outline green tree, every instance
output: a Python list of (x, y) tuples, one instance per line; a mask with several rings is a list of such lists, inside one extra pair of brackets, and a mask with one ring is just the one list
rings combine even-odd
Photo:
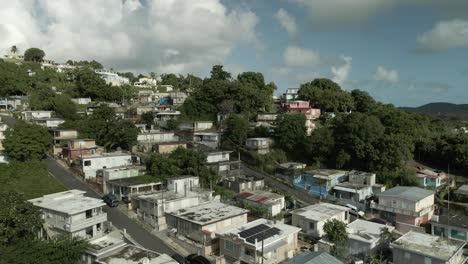
[(42, 62), (44, 57), (45, 57), (45, 52), (42, 50), (38, 48), (30, 48), (26, 50), (24, 54), (24, 60), (27, 61), (38, 62)]
[(52, 139), (46, 128), (37, 125), (29, 124), (22, 122), (18, 122), (14, 127), (6, 132), (6, 136), (3, 143), (7, 156), (13, 159), (21, 161), (36, 159), (41, 159), (45, 157), (47, 152), (50, 150)]
[(296, 148), (305, 141), (307, 136), (305, 124), (306, 120), (305, 116), (301, 114), (285, 114), (278, 117), (277, 122), (277, 126), (275, 130), (275, 142), (277, 145), (288, 153), (292, 153), (297, 150)]
[(2, 191), (1, 194), (2, 199), (0, 199), (0, 244), (9, 246), (15, 243), (19, 240), (26, 239), (35, 238), (42, 225), (43, 221), (41, 217), (41, 213), (39, 209), (35, 207), (30, 203), (26, 201), (22, 195), (16, 192), (10, 191)]
[(106, 148), (111, 149), (121, 148), (125, 150), (131, 150), (132, 146), (136, 145), (137, 141), (137, 137), (140, 131), (131, 121), (127, 120), (118, 120), (116, 123), (112, 123), (106, 136), (106, 143), (107, 141)]
[(149, 126), (152, 125), (154, 125), (154, 120), (155, 116), (154, 112), (150, 111), (151, 112), (146, 112), (141, 115), (141, 122)]
[(344, 247), (345, 244), (348, 238), (348, 235), (346, 229), (346, 224), (336, 219), (332, 219), (334, 220), (328, 221), (326, 222), (323, 227), (324, 232), (326, 233), (328, 238), (334, 245), (332, 251), (334, 254), (339, 255), (343, 253)]
[(231, 79), (231, 75), (230, 73), (223, 70), (223, 65), (214, 65), (210, 73), (211, 73), (211, 79), (215, 80), (219, 80), (224, 81)]
[(181, 168), (177, 166), (176, 162), (167, 155), (161, 154), (152, 154), (146, 162), (147, 172), (148, 170), (149, 174), (160, 179), (165, 179), (181, 175)]
[(367, 92), (359, 90), (356, 89), (351, 92), (351, 96), (353, 100), (354, 104), (354, 110), (360, 112), (367, 113), (372, 111), (377, 107), (377, 103)]
[(18, 51), (18, 49), (16, 45), (14, 45), (10, 48), (10, 52), (14, 54), (16, 54)]
[(223, 148), (228, 149), (234, 150), (239, 150), (240, 147), (243, 146), (247, 138), (249, 131), (249, 125), (248, 121), (244, 116), (240, 115), (230, 115), (225, 122), (226, 129), (224, 134), (222, 138), (222, 144)]
[(349, 93), (342, 90), (340, 86), (336, 83), (328, 79), (316, 79), (311, 82), (300, 85), (299, 96), (300, 100), (306, 100), (310, 101), (311, 105), (314, 107), (320, 108), (323, 112), (343, 112), (348, 111), (353, 109), (353, 99)]

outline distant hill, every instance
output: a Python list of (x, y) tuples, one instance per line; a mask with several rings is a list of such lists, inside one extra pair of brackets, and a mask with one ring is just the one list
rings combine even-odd
[(431, 103), (417, 107), (400, 107), (400, 109), (407, 111), (422, 113), (437, 116), (443, 118), (453, 118), (468, 119), (468, 104), (456, 104), (440, 102), (435, 103)]

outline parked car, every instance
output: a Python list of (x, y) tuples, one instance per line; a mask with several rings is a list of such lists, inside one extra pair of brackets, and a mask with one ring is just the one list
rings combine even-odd
[(365, 213), (362, 211), (358, 210), (358, 208), (357, 207), (350, 204), (346, 204), (345, 206), (351, 209), (350, 212), (350, 214), (352, 214), (356, 216), (357, 217), (364, 217)]
[(118, 197), (112, 194), (108, 194), (103, 197), (103, 201), (109, 206), (111, 207), (115, 207), (119, 205), (119, 201)]

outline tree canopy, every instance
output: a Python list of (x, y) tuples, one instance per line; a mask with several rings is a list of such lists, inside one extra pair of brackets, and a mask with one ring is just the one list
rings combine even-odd
[(312, 107), (319, 108), (324, 112), (345, 112), (349, 111), (353, 109), (353, 99), (349, 93), (342, 90), (340, 86), (336, 83), (328, 79), (316, 79), (311, 82), (302, 84), (298, 93), (299, 99), (306, 100), (310, 102)]
[(225, 120), (224, 124), (226, 128), (224, 134), (222, 138), (222, 146), (226, 149), (237, 150), (244, 145), (246, 140), (249, 133), (249, 125), (248, 121), (244, 116), (240, 115), (231, 115)]
[(46, 128), (36, 125), (19, 121), (13, 128), (7, 131), (3, 144), (7, 156), (13, 159), (21, 161), (40, 159), (44, 158), (51, 147), (52, 139)]
[(42, 62), (44, 57), (45, 57), (45, 52), (42, 50), (38, 48), (30, 48), (26, 50), (24, 54), (24, 60), (27, 61), (38, 62)]

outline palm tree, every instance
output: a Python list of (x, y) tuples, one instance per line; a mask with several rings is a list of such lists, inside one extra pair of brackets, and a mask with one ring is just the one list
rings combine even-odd
[(16, 45), (13, 45), (10, 50), (12, 52), (10, 53), (16, 54), (18, 51), (18, 49)]

